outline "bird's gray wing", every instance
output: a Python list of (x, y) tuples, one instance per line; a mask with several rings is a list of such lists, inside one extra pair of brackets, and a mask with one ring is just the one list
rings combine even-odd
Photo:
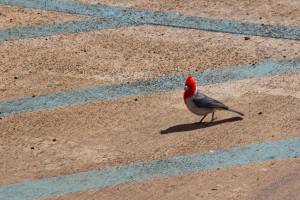
[(221, 108), (228, 109), (228, 107), (222, 103), (201, 93), (200, 94), (199, 92), (194, 95), (192, 101), (193, 99), (193, 101), (197, 107), (206, 108)]

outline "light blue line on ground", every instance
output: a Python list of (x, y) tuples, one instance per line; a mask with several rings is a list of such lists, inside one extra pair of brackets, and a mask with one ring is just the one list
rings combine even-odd
[(0, 0), (0, 4), (2, 4), (14, 6), (18, 6), (28, 8), (39, 9), (49, 11), (62, 12), (66, 13), (82, 15), (86, 15), (98, 17), (115, 17), (129, 10), (125, 8), (108, 6), (98, 5), (87, 4), (65, 0), (50, 0), (52, 1), (46, 0)]
[(33, 26), (23, 27), (19, 27), (7, 29), (0, 29), (0, 41), (5, 41), (21, 39), (56, 35), (71, 33), (84, 32), (96, 30), (101, 30), (118, 28), (122, 27), (131, 26), (129, 21), (118, 20), (110, 18), (101, 19), (95, 18), (96, 19), (78, 20), (50, 24), (44, 25)]
[(223, 167), (241, 165), (285, 158), (300, 157), (300, 138), (295, 138), (286, 140), (273, 141), (221, 150), (190, 155), (163, 159), (125, 165), (74, 174), (19, 183), (9, 185), (0, 187), (0, 199), (11, 200), (17, 200), (21, 199), (26, 200), (62, 194), (66, 194), (91, 189), (108, 187), (126, 183), (136, 182), (163, 177), (174, 176), (186, 173), (208, 170)]
[[(147, 79), (129, 83), (125, 83), (107, 86), (101, 86), (83, 89), (78, 89), (74, 90), (35, 96), (36, 97), (27, 97), (15, 99), (4, 99), (0, 100), (0, 115), (9, 115), (18, 113), (34, 111), (60, 107), (92, 102), (96, 102), (105, 100), (114, 99), (156, 92), (160, 92), (183, 88), (184, 82), (187, 74), (180, 74), (177, 75)], [(206, 70), (194, 74), (200, 85), (204, 85), (251, 78), (285, 73), (299, 71), (300, 69), (300, 58), (289, 60), (274, 61), (258, 63), (255, 65), (249, 65), (227, 68), (211, 70)]]
[[(120, 20), (124, 23), (135, 25), (146, 24), (168, 26), (172, 27), (220, 32), (236, 34), (251, 35), (287, 39), (296, 40), (300, 40), (300, 29), (296, 28), (273, 25), (267, 25), (255, 23), (227, 20), (207, 18), (180, 15), (175, 13), (159, 12), (136, 9), (97, 5), (93, 5), (76, 2), (61, 0), (50, 0), (52, 1), (44, 0), (25, 0), (21, 1), (17, 0), (0, 0), (0, 3), (8, 5), (19, 6), (30, 8), (61, 12), (99, 17), (103, 18), (110, 17), (116, 20)], [(32, 27), (32, 31), (36, 31), (34, 37), (44, 36), (44, 30), (40, 34), (38, 29)], [(6, 33), (6, 29), (2, 29), (0, 35), (0, 41), (5, 39), (1, 35)], [(94, 26), (94, 30), (101, 30), (103, 27)], [(22, 37), (18, 38), (18, 34), (11, 38), (22, 39), (27, 37)], [(58, 32), (49, 32), (54, 35)], [(80, 29), (77, 29), (73, 32), (80, 31)], [(117, 27), (109, 27), (112, 28), (119, 28)], [(8, 30), (13, 32), (13, 29)], [(66, 30), (71, 29), (67, 27)], [(68, 24), (64, 25), (68, 27)], [(63, 31), (58, 34), (62, 34)]]

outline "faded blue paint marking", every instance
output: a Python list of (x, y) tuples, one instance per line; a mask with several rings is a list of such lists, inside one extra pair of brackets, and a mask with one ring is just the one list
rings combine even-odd
[(246, 22), (235, 21), (220, 19), (204, 18), (188, 16), (184, 16), (174, 15), (168, 14), (167, 16), (163, 16), (156, 18), (150, 19), (148, 24), (160, 25), (173, 27), (180, 28), (190, 29), (203, 30), (215, 32), (229, 33), (234, 34), (251, 35), (268, 37), (295, 40), (300, 40), (300, 29), (295, 28), (291, 27), (287, 27), (276, 25), (269, 25)]
[[(300, 40), (300, 29), (298, 28), (273, 25), (267, 25), (255, 23), (234, 21), (230, 20), (215, 19), (180, 15), (175, 13), (159, 12), (146, 10), (125, 8), (99, 5), (93, 5), (76, 2), (61, 0), (50, 0), (52, 1), (44, 0), (0, 0), (0, 3), (8, 5), (47, 10), (48, 11), (55, 11), (76, 14), (87, 15), (97, 17), (106, 18), (108, 17), (116, 20), (120, 20), (124, 23), (135, 25), (146, 24), (168, 26), (172, 27), (220, 32), (236, 34), (251, 35), (296, 40)], [(38, 29), (31, 30), (38, 32), (33, 35), (36, 37), (44, 35), (40, 34)], [(94, 30), (101, 30), (103, 27), (94, 26)], [(53, 36), (57, 32), (50, 32)], [(77, 29), (73, 32), (79, 31), (82, 29)], [(0, 34), (0, 40), (4, 40)], [(17, 39), (17, 35), (12, 37)], [(5, 32), (4, 28), (1, 32)], [(64, 25), (68, 27), (68, 24)], [(113, 28), (118, 28), (117, 26)], [(24, 38), (22, 37), (18, 39)]]
[(7, 29), (0, 29), (0, 41), (4, 41), (22, 39), (39, 37), (57, 35), (70, 33), (85, 32), (89, 31), (98, 30), (113, 29), (122, 27), (131, 26), (130, 21), (116, 20), (111, 18), (107, 18), (103, 19), (95, 18), (96, 19), (79, 20), (64, 22), (50, 24), (34, 26), (23, 27), (19, 27)]
[(186, 173), (208, 170), (223, 167), (248, 164), (278, 159), (300, 157), (300, 138), (295, 138), (286, 140), (273, 141), (221, 150), (190, 155), (163, 159), (125, 165), (74, 174), (19, 183), (9, 185), (0, 187), (0, 198), (8, 200), (17, 200), (21, 199), (26, 200), (62, 194), (66, 194), (91, 189), (108, 187), (126, 183), (136, 182), (163, 177), (174, 176)]
[(129, 10), (125, 8), (99, 5), (86, 4), (78, 2), (75, 2), (64, 0), (11, 0), (0, 0), (0, 4), (3, 4), (13, 6), (18, 6), (28, 8), (39, 9), (49, 11), (61, 12), (73, 14), (86, 15), (100, 17), (110, 17), (118, 15), (127, 10)]
[[(112, 99), (128, 97), (130, 96), (150, 93), (167, 91), (182, 88), (187, 74), (180, 74), (177, 75), (147, 79), (129, 83), (125, 83), (107, 86), (101, 86), (83, 89), (78, 89), (74, 90), (35, 96), (36, 97), (27, 97), (15, 99), (4, 99), (0, 100), (0, 115), (9, 115), (23, 112), (27, 112), (53, 108), (85, 103), (95, 102)], [(297, 59), (256, 63), (256, 65), (249, 65), (227, 68), (211, 70), (206, 70), (193, 74), (199, 81), (199, 85), (204, 85), (251, 78), (285, 73), (299, 71), (300, 69), (300, 58), (295, 58)]]

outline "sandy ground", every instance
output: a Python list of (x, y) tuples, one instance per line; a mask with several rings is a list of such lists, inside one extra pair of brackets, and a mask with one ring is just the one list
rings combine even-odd
[(264, 58), (269, 56), (270, 60), (278, 60), (299, 57), (300, 41), (294, 41), (251, 36), (250, 40), (245, 40), (243, 35), (236, 35), (193, 30), (188, 30), (156, 26), (141, 26), (112, 30), (98, 31), (57, 36), (35, 39), (30, 39), (18, 41), (2, 42), (0, 50), (0, 75), (0, 98), (9, 98), (34, 95), (65, 90), (132, 81), (147, 78), (210, 69), (255, 63), (267, 60)]
[(45, 11), (25, 8), (13, 6), (0, 5), (0, 28), (11, 28), (21, 26), (27, 26), (44, 24), (57, 22), (61, 22), (75, 20), (83, 19), (88, 18), (87, 16), (73, 15), (64, 13), (52, 12)]
[[(93, 103), (0, 117), (0, 185), (4, 185), (29, 180), (62, 175), (137, 162), (202, 152), (275, 140), (300, 137), (300, 72), (292, 73), (205, 86), (198, 88), (203, 92), (244, 113), (245, 117), (240, 121), (234, 113), (218, 112), (214, 124), (195, 124), (200, 118), (188, 112), (183, 101), (183, 90), (156, 93)], [(299, 57), (300, 41), (294, 41), (250, 36), (250, 40), (245, 40), (244, 36), (156, 26), (140, 26), (114, 30), (98, 31), (15, 41), (0, 42), (0, 98), (4, 99), (89, 87), (137, 80), (152, 77), (248, 64), (267, 60), (277, 60)], [(275, 193), (281, 199), (292, 199), (300, 195), (297, 191), (299, 183), (299, 158), (295, 158), (224, 168), (147, 181), (59, 196), (57, 199), (187, 199), (273, 199)], [(299, 10), (299, 1), (274, 1), (230, 2), (209, 1), (203, 12), (204, 1), (191, 2), (187, 1), (168, 1), (161, 3), (157, 1), (147, 4), (143, 1), (136, 1), (131, 4), (126, 1), (98, 1), (101, 3), (156, 10), (173, 11), (200, 16), (207, 16), (288, 25), (299, 26), (299, 16), (294, 14)], [(60, 14), (56, 16), (49, 12), (37, 11), (7, 7), (16, 10), (4, 14), (8, 16), (15, 15), (14, 26), (46, 22), (68, 20), (75, 16)], [(40, 12), (44, 17), (33, 20), (32, 12)], [(0, 14), (0, 26), (8, 25)], [(218, 11), (214, 7), (215, 2), (218, 6)], [(244, 9), (250, 10), (247, 16)]]
[(158, 11), (176, 12), (185, 15), (204, 17), (208, 17), (225, 19), (236, 20), (247, 22), (252, 22), (270, 24), (287, 26), (300, 27), (300, 2), (297, 0), (255, 0), (251, 1), (239, 0), (220, 1), (216, 0), (167, 0), (163, 1), (159, 0), (145, 1), (147, 0), (137, 0), (133, 1), (129, 0), (73, 0), (75, 1), (94, 4), (117, 6), (132, 8), (137, 8)]
[[(221, 101), (238, 110), (243, 111), (246, 115), (243, 120), (234, 120), (235, 115), (227, 112), (219, 112), (216, 116), (216, 122), (208, 126), (195, 124), (199, 119), (186, 109), (182, 99), (182, 91), (174, 91), (163, 93), (158, 93), (81, 105), (2, 117), (0, 121), (2, 129), (1, 142), (1, 169), (3, 173), (0, 184), (6, 184), (15, 182), (83, 171), (129, 163), (163, 158), (237, 146), (266, 141), (300, 136), (300, 110), (295, 108), (300, 107), (299, 80), (299, 72), (290, 74), (234, 82), (207, 86), (200, 88), (203, 92)], [(255, 86), (249, 89), (249, 85)]]

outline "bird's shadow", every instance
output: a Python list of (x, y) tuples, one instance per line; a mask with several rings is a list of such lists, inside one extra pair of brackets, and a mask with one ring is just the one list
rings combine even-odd
[(189, 131), (206, 128), (214, 126), (219, 124), (231, 122), (238, 121), (242, 120), (244, 118), (238, 117), (231, 117), (233, 118), (229, 118), (217, 121), (209, 122), (205, 122), (199, 123), (199, 122), (187, 124), (181, 124), (170, 127), (165, 130), (163, 130), (159, 133), (163, 134), (167, 134), (179, 132), (184, 132)]

